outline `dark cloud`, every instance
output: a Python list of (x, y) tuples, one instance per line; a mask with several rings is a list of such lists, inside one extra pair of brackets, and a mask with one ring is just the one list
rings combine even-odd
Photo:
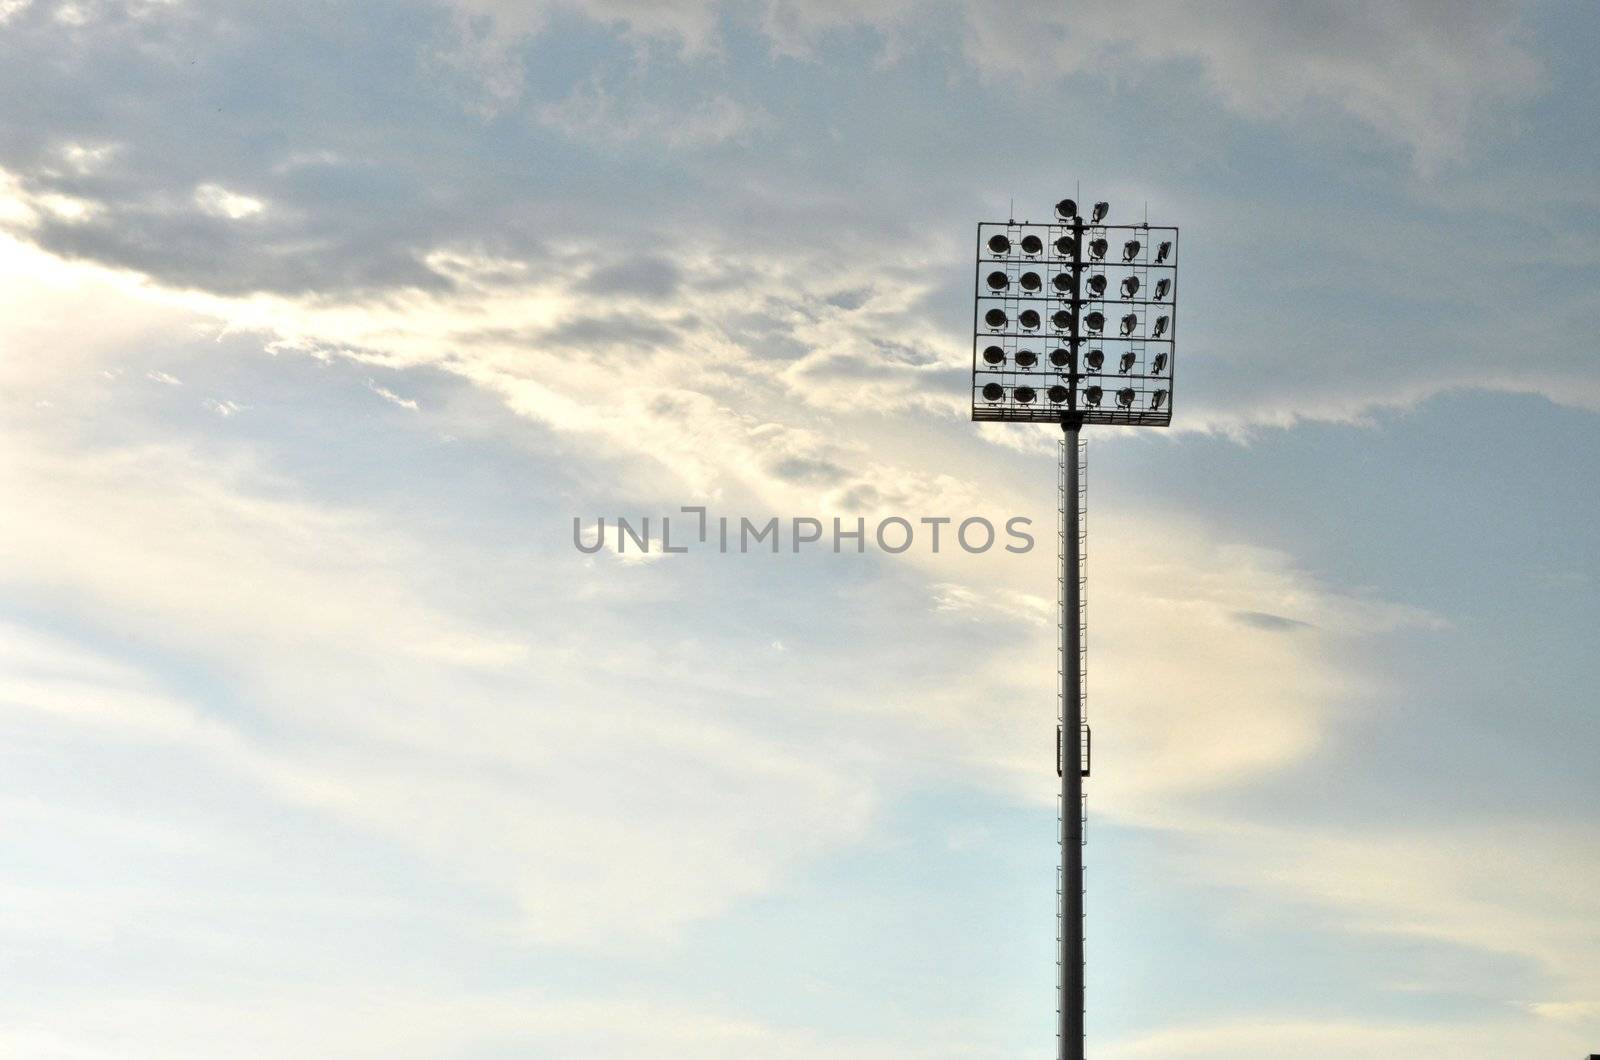
[(768, 463), (767, 469), (772, 475), (787, 481), (809, 485), (831, 486), (840, 482), (849, 474), (847, 469), (831, 461), (819, 458), (797, 457), (789, 457)]
[(1254, 611), (1235, 611), (1232, 617), (1242, 624), (1258, 629), (1274, 632), (1292, 632), (1302, 629), (1316, 628), (1309, 623), (1269, 613)]
[(644, 256), (624, 260), (598, 269), (584, 282), (584, 290), (600, 294), (628, 295), (657, 299), (667, 298), (677, 292), (682, 281), (681, 270), (672, 262), (662, 257)]

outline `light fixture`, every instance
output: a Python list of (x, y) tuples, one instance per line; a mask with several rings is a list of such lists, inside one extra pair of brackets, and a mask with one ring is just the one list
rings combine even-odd
[(1119, 374), (1126, 374), (1131, 370), (1136, 360), (1136, 354), (1130, 351), (1121, 355), (1119, 362)]
[(1041, 253), (1043, 249), (1043, 242), (1037, 235), (1031, 234), (1024, 236), (1020, 243), (1020, 247), (1024, 254), (1031, 255), (1037, 255)]
[(1068, 367), (1071, 362), (1071, 355), (1065, 348), (1058, 348), (1053, 349), (1049, 356), (1052, 365), (1058, 368)]
[(1089, 247), (1092, 260), (1102, 260), (1107, 252), (1108, 246), (1107, 240), (1103, 238), (1096, 238), (1090, 242)]
[(991, 272), (987, 277), (986, 281), (991, 290), (1000, 291), (1007, 289), (1010, 282), (1006, 272), (997, 270)]
[(1076, 278), (1071, 272), (1060, 272), (1053, 278), (1052, 283), (1055, 288), (1058, 292), (1066, 293), (1075, 289)]
[(1015, 361), (1018, 366), (1025, 369), (1032, 368), (1037, 362), (1037, 356), (1034, 352), (1027, 350), (1021, 350), (1015, 356)]
[(1140, 282), (1139, 277), (1130, 275), (1123, 280), (1121, 284), (1121, 290), (1123, 298), (1128, 299), (1132, 299), (1137, 293), (1140, 287)]
[(1104, 327), (1105, 321), (1104, 315), (1096, 310), (1087, 314), (1084, 318), (1084, 324), (1087, 329), (1092, 332), (1098, 333), (1102, 331)]
[(1092, 349), (1087, 355), (1085, 359), (1086, 365), (1089, 370), (1094, 372), (1098, 372), (1102, 369), (1104, 362), (1104, 352), (1098, 349)]
[(1005, 359), (1005, 354), (1003, 349), (998, 346), (993, 345), (986, 347), (982, 354), (984, 362), (990, 365), (998, 365), (1003, 363)]
[(1170, 278), (1161, 278), (1157, 283), (1155, 288), (1154, 299), (1158, 301), (1165, 300), (1171, 287), (1171, 282)]
[(1085, 389), (1084, 396), (1087, 403), (1092, 406), (1098, 406), (1102, 400), (1103, 392), (1101, 386), (1090, 386)]
[(1003, 387), (997, 383), (992, 382), (984, 385), (981, 392), (985, 400), (992, 402), (997, 402), (1002, 399), (1004, 392)]
[(1124, 337), (1131, 336), (1133, 332), (1138, 326), (1138, 319), (1135, 314), (1130, 313), (1123, 316), (1120, 322), (1121, 330), (1120, 334)]
[(1152, 337), (1159, 338), (1164, 334), (1170, 322), (1169, 316), (1165, 315), (1160, 315), (1155, 321), (1152, 333)]
[(1022, 311), (1019, 315), (1019, 324), (1023, 329), (1032, 330), (1039, 328), (1041, 320), (1038, 312), (1031, 309)]
[(1072, 220), (1078, 216), (1078, 210), (1076, 202), (1073, 199), (1067, 198), (1058, 202), (1054, 208), (1058, 217), (1064, 220)]
[(1011, 250), (1011, 243), (1009, 239), (1005, 234), (997, 233), (989, 239), (987, 245), (991, 252), (996, 255), (1005, 255)]
[(992, 308), (986, 312), (984, 320), (987, 326), (992, 329), (1002, 329), (1007, 325), (1008, 321), (1007, 315), (1002, 309), (996, 308)]
[(1139, 240), (1133, 239), (1126, 242), (1123, 249), (1123, 262), (1132, 262), (1138, 255), (1142, 245)]
[(1019, 280), (1022, 287), (1028, 291), (1038, 291), (1042, 285), (1042, 281), (1038, 273), (1030, 271), (1022, 274)]
[(1159, 244), (1155, 263), (1160, 264), (1165, 263), (1170, 253), (1172, 246), (1172, 241), (1164, 241)]
[(1118, 405), (1124, 408), (1129, 408), (1133, 403), (1137, 395), (1134, 389), (1130, 387), (1121, 389), (1117, 393), (1117, 399)]
[(1087, 282), (1088, 289), (1092, 297), (1099, 298), (1103, 296), (1107, 286), (1107, 278), (1102, 274), (1095, 274), (1090, 276)]
[(1013, 395), (1016, 401), (1024, 404), (1031, 403), (1034, 399), (1036, 395), (1033, 388), (1025, 386), (1019, 386), (1013, 391)]
[(1153, 410), (1158, 410), (1163, 407), (1168, 395), (1168, 390), (1158, 390), (1152, 396), (1150, 406)]
[(1069, 310), (1056, 310), (1052, 315), (1052, 324), (1055, 329), (1065, 331), (1071, 328), (1073, 319), (1073, 315)]
[(1151, 366), (1152, 373), (1158, 374), (1164, 371), (1168, 360), (1168, 353), (1164, 351), (1156, 354)]
[(1073, 237), (1064, 235), (1056, 240), (1054, 245), (1058, 254), (1063, 257), (1072, 257), (1076, 251), (1077, 247), (1077, 242)]
[(1070, 394), (1068, 390), (1065, 386), (1055, 385), (1049, 388), (1047, 392), (1047, 396), (1052, 403), (1059, 404), (1064, 403)]
[(1104, 201), (1094, 203), (1091, 219), (1091, 223), (1098, 223), (1103, 220), (1107, 216), (1109, 209), (1109, 204)]

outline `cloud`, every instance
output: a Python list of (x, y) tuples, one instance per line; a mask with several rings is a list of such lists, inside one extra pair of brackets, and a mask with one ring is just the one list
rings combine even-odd
[(1430, 1023), (1294, 1021), (1266, 1017), (1246, 1023), (1219, 1022), (1163, 1030), (1109, 1046), (1103, 1052), (1113, 1060), (1179, 1055), (1197, 1060), (1270, 1060), (1289, 1054), (1309, 1060), (1389, 1060), (1398, 1056), (1458, 1055), (1463, 1056), (1496, 1056), (1579, 1055), (1593, 1043), (1581, 1033), (1551, 1029), (1548, 1025), (1512, 1019)]
[(988, 72), (1009, 67), (1019, 40), (1061, 74), (1094, 74), (1112, 78), (1142, 63), (1197, 62), (1208, 85), (1227, 106), (1252, 118), (1314, 122), (1319, 112), (1343, 112), (1385, 138), (1410, 148), (1424, 167), (1462, 155), (1474, 126), (1500, 105), (1524, 101), (1542, 86), (1542, 68), (1529, 49), (1521, 10), (1498, 0), (1443, 6), (1358, 3), (1320, 11), (1287, 1), (1201, 8), (1167, 0), (1143, 0), (1137, 3), (1090, 2), (1066, 8), (1046, 3), (1023, 4), (999, 19), (974, 10), (969, 22), (975, 65)]
[(204, 214), (230, 220), (242, 220), (261, 214), (267, 205), (259, 199), (229, 190), (217, 184), (205, 183), (196, 187), (194, 195), (195, 204)]
[(725, 95), (716, 95), (681, 106), (664, 105), (640, 94), (637, 88), (620, 98), (597, 79), (576, 87), (571, 95), (561, 101), (542, 105), (537, 114), (541, 123), (587, 145), (645, 140), (663, 143), (674, 149), (705, 148), (745, 136), (767, 122), (765, 116)]
[(367, 381), (367, 388), (388, 402), (409, 411), (418, 411), (419, 405), (416, 400), (403, 397), (391, 390), (378, 384), (370, 378)]

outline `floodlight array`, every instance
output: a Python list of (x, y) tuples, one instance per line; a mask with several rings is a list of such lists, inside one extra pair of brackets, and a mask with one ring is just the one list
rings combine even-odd
[(1110, 205), (1096, 202), (1085, 219), (1072, 199), (1059, 202), (1054, 223), (980, 223), (976, 267), (973, 380), (973, 419), (1060, 423), (1064, 414), (1085, 422), (1164, 426), (1170, 423), (1176, 315), (1177, 229), (1163, 226), (1104, 224)]

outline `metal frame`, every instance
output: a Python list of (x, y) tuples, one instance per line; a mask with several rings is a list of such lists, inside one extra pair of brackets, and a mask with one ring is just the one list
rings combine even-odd
[[(977, 421), (1060, 423), (1063, 413), (1081, 414), (1083, 423), (1165, 427), (1171, 422), (1176, 347), (1178, 230), (1175, 226), (1089, 224), (1080, 218), (1048, 224), (984, 222), (978, 224), (974, 276), (972, 418)], [(990, 252), (987, 241), (996, 234), (1006, 235), (1012, 246), (1004, 255)], [(1108, 240), (1105, 259), (1088, 258), (1086, 248), (1095, 239)], [(1019, 246), (1030, 234), (1042, 241), (1042, 254), (1026, 255)], [(1120, 318), (1131, 311), (1139, 319), (1133, 334), (1120, 335)], [(1088, 279), (1098, 274), (1106, 279), (1105, 295), (1093, 296), (1088, 292)], [(1134, 298), (1120, 297), (1122, 281), (1131, 275), (1140, 281)], [(1090, 334), (1084, 323), (1093, 311), (1104, 315), (1105, 328)], [(1037, 328), (1023, 328), (1017, 318), (1029, 308), (1041, 316)], [(1008, 318), (1002, 327), (989, 327), (984, 320), (991, 309), (1000, 309)], [(1148, 297), (1162, 277), (1171, 281), (1167, 297), (1158, 301)], [(1140, 251), (1129, 261), (1122, 260), (1121, 249), (1129, 239), (1139, 239)], [(1007, 277), (1004, 290), (990, 290), (986, 277), (995, 271)], [(1173, 244), (1167, 260), (1157, 265), (1154, 250), (1164, 240)], [(1074, 239), (1072, 255), (1059, 254), (1055, 245), (1063, 235)], [(1099, 370), (1088, 369), (1087, 355), (1099, 349), (1105, 361)], [(1030, 272), (1040, 279), (1037, 293), (1022, 288), (1022, 277)], [(1099, 406), (1090, 405), (1085, 394), (1091, 385), (1103, 388)], [(1153, 335), (1154, 321), (1167, 315), (1169, 325), (1159, 339)], [(1059, 329), (1051, 320), (1059, 310), (1069, 314), (1070, 326)], [(1031, 368), (1018, 365), (1017, 354), (1027, 351), (1038, 359)], [(1003, 358), (998, 365), (986, 362), (983, 351), (994, 346)], [(1001, 400), (987, 400), (983, 389), (990, 384), (1001, 386)], [(1050, 353), (1065, 350), (1069, 361), (1064, 367), (1051, 364)], [(1125, 389), (1134, 391), (1130, 407), (1119, 406), (1117, 394)], [(1058, 274), (1071, 277), (1069, 290), (1061, 291), (1053, 283)], [(1053, 401), (1049, 396), (1052, 387), (1064, 388), (1064, 401)], [(1124, 354), (1134, 355), (1128, 372), (1119, 371)], [(1031, 402), (1017, 399), (1022, 388), (1033, 390)], [(1159, 372), (1154, 369), (1155, 358), (1164, 352), (1167, 359)], [(1155, 394), (1166, 392), (1160, 409), (1152, 406)]]

